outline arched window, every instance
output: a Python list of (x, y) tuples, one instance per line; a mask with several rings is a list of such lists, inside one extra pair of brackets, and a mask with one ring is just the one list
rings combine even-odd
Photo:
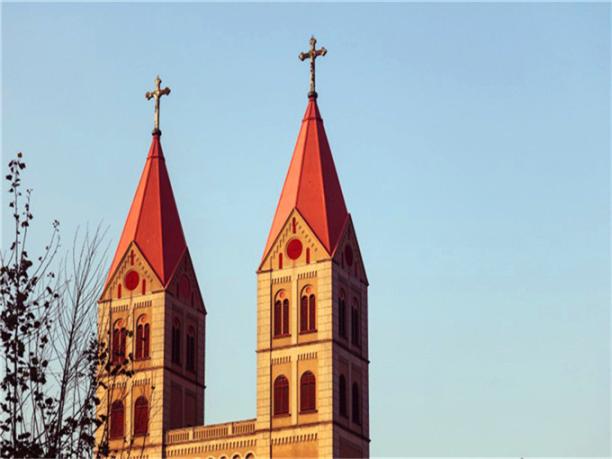
[(180, 364), (181, 348), (181, 325), (179, 320), (175, 318), (173, 323), (172, 332), (172, 350), (171, 354), (173, 363)]
[(282, 290), (277, 294), (274, 306), (273, 329), (274, 338), (275, 337), (289, 336), (289, 300), (285, 296), (284, 290)]
[(282, 335), (282, 302), (280, 299), (276, 299), (274, 306), (274, 336), (276, 337)]
[(361, 398), (358, 384), (353, 382), (352, 389), (352, 421), (357, 424), (361, 424)]
[(300, 303), (300, 332), (306, 332), (308, 329), (308, 299), (307, 295), (302, 295)]
[(312, 295), (309, 295), (309, 331), (316, 331), (316, 298), (314, 294), (310, 294)]
[(283, 335), (289, 335), (289, 300), (284, 298), (283, 303)]
[(303, 289), (300, 304), (300, 332), (304, 333), (307, 332), (312, 332), (316, 331), (316, 298), (314, 294), (312, 286), (308, 286)]
[(235, 454), (232, 458), (233, 459), (241, 459), (240, 455), (239, 454)]
[(354, 299), (353, 304), (351, 316), (351, 341), (353, 345), (360, 346), (360, 333), (361, 331), (360, 316), (358, 304), (356, 299)]
[(289, 413), (289, 385), (288, 381), (286, 377), (281, 375), (275, 379), (274, 384), (274, 415), (281, 415)]
[(186, 368), (188, 371), (195, 372), (195, 354), (196, 348), (195, 344), (196, 340), (195, 328), (192, 326), (190, 326), (187, 333), (186, 360)]
[(137, 319), (136, 334), (136, 346), (135, 359), (138, 360), (145, 359), (149, 358), (150, 342), (150, 326), (146, 315), (142, 315)]
[(112, 351), (112, 363), (116, 364), (120, 364), (125, 360), (126, 352), (126, 340), (127, 332), (123, 320), (119, 319), (115, 323), (113, 327), (111, 353)]
[(119, 400), (116, 401), (111, 404), (110, 427), (110, 438), (113, 439), (122, 438), (124, 435), (124, 407), (123, 403)]
[(142, 435), (146, 435), (148, 431), (149, 411), (148, 400), (143, 396), (137, 397), (134, 407), (134, 436)]
[(346, 380), (344, 375), (340, 375), (339, 380), (339, 411), (341, 416), (347, 417), (347, 403), (346, 384)]
[(315, 377), (313, 373), (308, 371), (301, 376), (300, 383), (300, 411), (305, 412), (314, 411), (316, 408), (316, 382)]
[(245, 458), (246, 459), (255, 459), (255, 457), (253, 453), (248, 453)]
[(339, 335), (343, 338), (347, 338), (346, 331), (346, 303), (344, 290), (341, 290), (338, 302), (339, 309), (338, 310), (338, 329)]

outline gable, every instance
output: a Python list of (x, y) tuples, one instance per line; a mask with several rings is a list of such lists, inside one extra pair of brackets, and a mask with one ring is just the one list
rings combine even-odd
[(166, 291), (172, 295), (178, 300), (184, 304), (192, 307), (202, 312), (206, 312), (204, 303), (191, 258), (188, 249), (184, 253), (175, 270), (171, 275), (170, 280), (167, 286)]
[(347, 272), (367, 285), (368, 281), (360, 249), (351, 216), (349, 214), (337, 245), (333, 255), (334, 262)]
[(119, 260), (114, 272), (109, 277), (100, 299), (102, 301), (114, 299), (124, 299), (149, 293), (163, 289), (163, 286), (154, 270), (136, 243), (132, 242), (127, 248), (123, 255)]
[(271, 245), (269, 251), (264, 257), (259, 267), (258, 271), (274, 270), (314, 263), (324, 259), (329, 259), (330, 255), (311, 227), (308, 224), (296, 208), (289, 215), (289, 216), (280, 230), (277, 237)]

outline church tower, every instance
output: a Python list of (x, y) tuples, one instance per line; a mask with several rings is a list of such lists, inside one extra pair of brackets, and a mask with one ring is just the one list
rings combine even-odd
[(159, 117), (160, 96), (170, 94), (169, 88), (160, 88), (161, 80), (157, 77), (155, 90), (146, 94), (147, 99), (155, 99), (155, 126), (149, 151), (98, 305), (99, 332), (102, 340), (109, 346), (110, 364), (104, 371), (102, 379), (107, 389), (100, 389), (99, 413), (110, 417), (107, 426), (97, 432), (97, 445), (107, 444), (110, 451), (119, 457), (138, 456), (160, 457), (164, 454), (165, 432), (171, 429), (204, 424), (204, 378), (205, 308), (185, 239), (170, 181), (160, 140)]
[(257, 274), (257, 421), (257, 448), (259, 457), (369, 457), (368, 364), (368, 283), (353, 223), (347, 209), (318, 106), (315, 88), (315, 59), (326, 54), (325, 48), (316, 49), (316, 40), (312, 37), (310, 50), (300, 55), (301, 60), (310, 59), (310, 89), (306, 110)]

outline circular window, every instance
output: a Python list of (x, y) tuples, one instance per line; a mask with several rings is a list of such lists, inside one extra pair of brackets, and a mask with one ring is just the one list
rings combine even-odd
[(350, 245), (346, 245), (345, 248), (344, 253), (344, 257), (345, 261), (348, 266), (352, 266), (353, 262), (353, 251)]
[(288, 257), (293, 260), (295, 260), (301, 255), (303, 246), (302, 245), (301, 241), (298, 239), (292, 239), (288, 244), (286, 249)]
[(139, 283), (139, 275), (136, 271), (132, 270), (125, 275), (124, 282), (125, 286), (128, 290), (132, 290), (136, 289)]

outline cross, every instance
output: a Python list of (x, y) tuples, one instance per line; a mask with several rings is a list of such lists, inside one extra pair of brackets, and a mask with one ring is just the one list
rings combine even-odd
[(146, 92), (145, 96), (148, 101), (153, 98), (155, 99), (154, 120), (154, 127), (153, 134), (161, 135), (161, 132), (159, 126), (160, 98), (164, 95), (169, 95), (171, 91), (169, 87), (161, 88), (160, 86), (162, 81), (158, 75), (155, 80), (156, 88), (153, 92)]
[(315, 90), (315, 59), (320, 56), (325, 56), (327, 52), (326, 48), (322, 47), (317, 50), (316, 47), (317, 40), (313, 35), (310, 39), (310, 48), (307, 52), (303, 52), (299, 54), (298, 58), (302, 61), (308, 58), (310, 59), (310, 90), (308, 96), (316, 98), (317, 94)]

